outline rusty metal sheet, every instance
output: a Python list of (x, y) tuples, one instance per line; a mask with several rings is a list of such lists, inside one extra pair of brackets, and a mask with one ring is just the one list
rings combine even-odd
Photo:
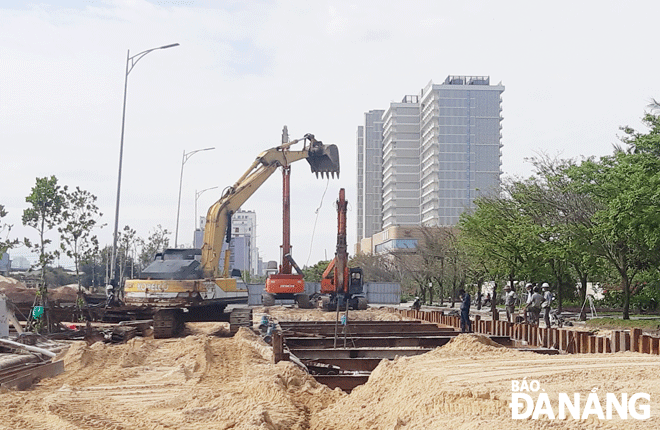
[(388, 348), (411, 347), (436, 347), (443, 346), (451, 340), (454, 336), (422, 336), (416, 337), (396, 336), (381, 337), (371, 336), (373, 337), (338, 338), (335, 342), (335, 339), (330, 337), (325, 338), (305, 337), (286, 337), (285, 343), (291, 349), (314, 348), (333, 348), (335, 345), (339, 347), (366, 348)]
[(383, 359), (381, 358), (318, 358), (320, 359), (308, 360), (303, 360), (303, 363), (309, 368), (313, 368), (316, 364), (320, 364), (335, 367), (342, 371), (353, 371), (370, 372), (374, 370)]
[(327, 349), (323, 348), (319, 349), (309, 348), (297, 349), (290, 350), (295, 356), (302, 360), (307, 359), (315, 359), (322, 360), (335, 358), (340, 359), (375, 358), (382, 359), (393, 359), (399, 356), (413, 356), (422, 354), (431, 351), (433, 348), (347, 348)]
[(356, 387), (362, 385), (367, 382), (369, 375), (316, 375), (314, 376), (317, 381), (326, 385), (331, 389), (338, 388), (345, 392), (349, 393)]
[(0, 386), (7, 389), (22, 390), (28, 389), (37, 381), (43, 378), (52, 377), (60, 374), (64, 372), (64, 362), (60, 359), (59, 361), (42, 364), (12, 375), (2, 379), (0, 379)]

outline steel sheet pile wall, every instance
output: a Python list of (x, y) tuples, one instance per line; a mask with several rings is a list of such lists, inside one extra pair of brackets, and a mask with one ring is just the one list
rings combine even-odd
[[(401, 296), (401, 287), (399, 283), (366, 283), (364, 286), (368, 303), (373, 304), (399, 304)], [(248, 305), (253, 306), (257, 306), (261, 305), (261, 296), (265, 288), (265, 284), (248, 284)], [(305, 291), (310, 297), (315, 293), (320, 292), (320, 283), (305, 282)], [(292, 304), (293, 300), (285, 300), (283, 301), (277, 301), (278, 304)]]
[(391, 304), (398, 305), (401, 301), (401, 285), (398, 283), (384, 283), (365, 283), (365, 289), (368, 303), (373, 304)]
[[(482, 321), (478, 315), (472, 318), (473, 332), (497, 336), (507, 336), (514, 340), (523, 342), (529, 346), (536, 347), (553, 348), (566, 353), (605, 353), (627, 351), (660, 355), (660, 337), (643, 334), (641, 329), (637, 328), (629, 330), (612, 330), (611, 336), (598, 336), (588, 331), (559, 328), (546, 328), (524, 323), (511, 323), (507, 321)], [(423, 320), (446, 325), (456, 328), (460, 328), (460, 317), (444, 315), (442, 311), (422, 311), (391, 309), (392, 312), (397, 312), (407, 317)]]

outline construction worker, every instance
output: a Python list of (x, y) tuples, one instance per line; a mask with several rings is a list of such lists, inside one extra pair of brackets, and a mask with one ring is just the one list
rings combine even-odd
[(469, 313), (471, 302), (470, 295), (463, 289), (459, 289), (459, 297), (461, 300), (460, 310), (461, 326), (461, 333), (471, 333), (471, 322), (469, 318)]
[(538, 325), (540, 317), (541, 306), (544, 301), (543, 295), (541, 293), (541, 287), (537, 286), (533, 288), (533, 292), (529, 298), (526, 306), (526, 310), (529, 314), (530, 324)]
[(527, 283), (525, 287), (526, 290), (525, 305), (523, 309), (524, 317), (524, 321), (525, 323), (529, 322), (530, 318), (530, 316), (528, 312), (528, 309), (530, 305), (532, 300), (533, 290), (533, 286), (531, 283)]
[(551, 304), (554, 299), (554, 295), (550, 292), (549, 288), (550, 288), (549, 284), (546, 282), (542, 284), (542, 292), (544, 300), (541, 306), (543, 312), (545, 324), (549, 328), (551, 324), (550, 321), (550, 316)]
[(515, 304), (517, 296), (514, 290), (508, 285), (504, 286), (505, 296), (505, 305), (506, 311), (507, 321), (514, 322)]
[(106, 307), (110, 307), (114, 306), (115, 298), (114, 286), (110, 283), (110, 284), (106, 285)]

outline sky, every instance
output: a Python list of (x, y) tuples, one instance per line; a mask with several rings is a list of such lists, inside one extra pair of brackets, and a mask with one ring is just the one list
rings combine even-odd
[[(353, 1), (72, 0), (32, 2), (28, 0), (0, 2), (0, 202), (9, 213), (0, 221), (13, 225), (9, 237), (37, 239), (37, 230), (21, 225), (21, 216), (36, 178), (55, 175), (60, 185), (77, 186), (96, 195), (106, 226), (96, 232), (102, 244), (112, 244), (127, 57), (155, 47), (178, 43), (177, 47), (153, 51), (139, 60), (128, 74), (119, 227), (130, 225), (145, 239), (158, 224), (170, 231), (173, 245), (183, 153), (210, 147), (216, 149), (192, 155), (184, 165), (178, 238), (179, 245), (192, 244), (195, 210), (201, 216), (221, 196), (221, 190), (237, 181), (259, 153), (280, 143), (282, 126), (287, 125), (291, 139), (311, 133), (324, 143), (338, 145), (342, 167), (340, 179), (316, 179), (304, 161), (292, 165), (291, 228), (294, 259), (302, 266), (333, 258), (336, 242), (336, 211), (334, 203), (343, 187), (349, 204), (348, 223), (349, 251), (356, 240), (356, 133), (366, 111), (385, 108), (433, 82), (441, 84), (448, 75), (487, 75), (493, 84), (503, 83), (502, 177), (526, 177), (533, 173), (528, 159), (543, 154), (565, 158), (607, 155), (619, 141), (621, 125), (644, 131), (641, 120), (652, 97), (660, 98), (657, 22), (660, 3), (653, 1), (424, 1), (388, 2), (367, 0)], [(281, 175), (278, 171), (241, 208), (257, 212), (257, 243), (263, 260), (278, 260), (281, 240)], [(26, 248), (17, 248), (11, 255), (30, 255)]]

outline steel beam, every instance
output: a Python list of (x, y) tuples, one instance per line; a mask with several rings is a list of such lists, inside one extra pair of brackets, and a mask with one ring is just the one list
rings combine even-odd
[(353, 359), (366, 358), (393, 359), (399, 356), (413, 356), (422, 354), (431, 351), (433, 348), (348, 348), (326, 349), (304, 348), (306, 349), (298, 349), (290, 350), (290, 352), (301, 360), (308, 359), (312, 360), (315, 359), (321, 360), (330, 359)]
[(349, 393), (356, 387), (362, 385), (367, 382), (369, 375), (318, 375), (314, 376), (316, 380), (332, 389), (339, 388), (343, 391)]

